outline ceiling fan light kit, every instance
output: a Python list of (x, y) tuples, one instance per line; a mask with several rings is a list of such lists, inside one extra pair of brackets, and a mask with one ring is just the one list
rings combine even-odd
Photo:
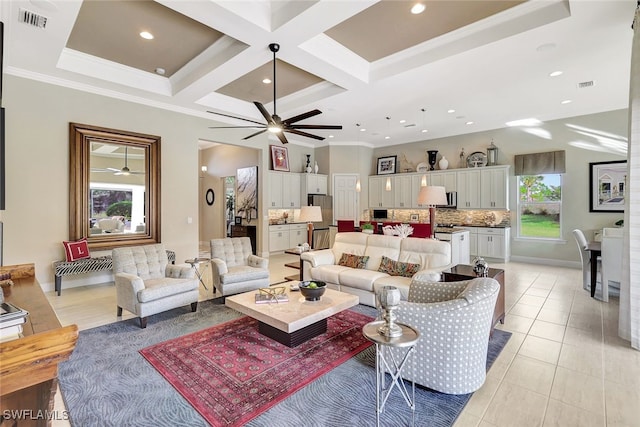
[(244, 126), (231, 126), (209, 127), (213, 129), (232, 128), (252, 128), (260, 130), (243, 138), (244, 141), (268, 131), (276, 135), (283, 144), (287, 144), (288, 140), (284, 134), (285, 132), (319, 140), (323, 140), (326, 138), (303, 131), (303, 130), (342, 130), (342, 125), (310, 125), (294, 124), (314, 116), (321, 114), (321, 110), (315, 109), (295, 116), (283, 121), (277, 114), (276, 100), (276, 53), (280, 50), (280, 45), (272, 42), (268, 47), (273, 54), (273, 115), (269, 114), (263, 104), (257, 101), (252, 101), (266, 121), (266, 125), (256, 121), (213, 111), (207, 112), (252, 123), (256, 125)]

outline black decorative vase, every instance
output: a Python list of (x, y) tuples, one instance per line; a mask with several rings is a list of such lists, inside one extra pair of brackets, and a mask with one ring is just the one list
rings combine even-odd
[(435, 166), (437, 157), (438, 150), (429, 150), (427, 151), (428, 155), (428, 162), (430, 166), (430, 170), (435, 170)]

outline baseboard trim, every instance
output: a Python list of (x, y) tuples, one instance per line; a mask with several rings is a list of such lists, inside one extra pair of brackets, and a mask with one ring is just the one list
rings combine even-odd
[(511, 255), (511, 262), (520, 262), (532, 264), (537, 264), (553, 266), (574, 268), (577, 269), (582, 269), (582, 265), (580, 262), (554, 259), (548, 259), (544, 258), (532, 257), (517, 256)]

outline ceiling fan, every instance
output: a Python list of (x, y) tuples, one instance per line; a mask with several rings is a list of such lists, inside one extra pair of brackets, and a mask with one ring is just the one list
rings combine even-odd
[(143, 175), (146, 173), (143, 171), (131, 171), (128, 167), (128, 151), (126, 146), (125, 149), (125, 162), (123, 168), (119, 169), (109, 167), (105, 169), (92, 169), (92, 172), (112, 172), (118, 176), (139, 175)]
[(262, 103), (255, 101), (253, 102), (265, 119), (266, 124), (252, 120), (216, 112), (212, 111), (207, 111), (210, 113), (254, 123), (256, 125), (246, 126), (233, 126), (209, 127), (213, 129), (232, 128), (256, 128), (261, 130), (243, 138), (243, 141), (263, 133), (269, 131), (275, 134), (283, 144), (287, 144), (288, 140), (284, 134), (286, 132), (302, 136), (319, 140), (323, 140), (326, 138), (303, 131), (301, 129), (309, 130), (313, 129), (324, 130), (338, 130), (342, 129), (342, 125), (314, 125), (294, 124), (298, 122), (323, 113), (317, 109), (283, 120), (277, 115), (276, 104), (276, 55), (281, 45), (274, 43), (268, 45), (270, 50), (273, 54), (273, 115), (270, 115)]

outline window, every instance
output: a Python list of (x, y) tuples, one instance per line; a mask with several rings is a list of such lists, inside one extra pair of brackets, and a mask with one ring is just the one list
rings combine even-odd
[(562, 199), (561, 195), (562, 179), (562, 174), (541, 174), (539, 175), (523, 175), (518, 177), (518, 237), (540, 239), (560, 239), (562, 235), (561, 228), (561, 213)]

